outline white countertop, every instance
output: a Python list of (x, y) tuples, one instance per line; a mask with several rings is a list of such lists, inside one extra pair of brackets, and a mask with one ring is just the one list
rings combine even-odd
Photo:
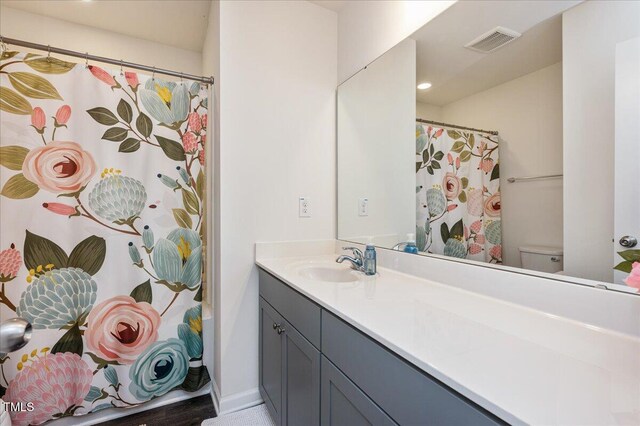
[(347, 283), (322, 282), (306, 278), (299, 274), (299, 269), (316, 263), (346, 268), (335, 264), (335, 254), (302, 257), (258, 258), (256, 263), (301, 293), (387, 347), (405, 359), (511, 424), (566, 425), (640, 425), (640, 339), (564, 318), (385, 268), (379, 268), (377, 277), (369, 277), (359, 274), (359, 281)]

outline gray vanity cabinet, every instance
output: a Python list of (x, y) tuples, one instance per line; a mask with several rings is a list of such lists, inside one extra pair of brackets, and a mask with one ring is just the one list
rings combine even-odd
[(260, 392), (273, 419), (277, 425), (306, 426), (320, 425), (320, 351), (298, 329), (304, 330), (320, 340), (320, 308), (308, 300), (276, 280), (271, 276), (260, 271), (259, 376), (259, 384)]
[(455, 391), (396, 355), (387, 348), (302, 295), (266, 272), (260, 269), (260, 391), (275, 422), (279, 425), (310, 426), (315, 425), (334, 426), (381, 425), (456, 425), (493, 426), (505, 424), (502, 420), (478, 406)]

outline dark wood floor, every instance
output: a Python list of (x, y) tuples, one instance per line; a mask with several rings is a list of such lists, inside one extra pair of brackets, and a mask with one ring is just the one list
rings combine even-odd
[(198, 397), (157, 408), (99, 424), (99, 426), (138, 426), (142, 425), (151, 426), (199, 426), (203, 420), (217, 416), (216, 415), (210, 394)]

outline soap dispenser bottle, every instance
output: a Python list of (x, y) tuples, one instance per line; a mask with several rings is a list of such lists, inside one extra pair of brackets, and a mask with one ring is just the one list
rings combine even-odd
[(365, 275), (375, 275), (377, 270), (376, 263), (376, 253), (375, 248), (371, 239), (371, 237), (365, 247), (363, 267)]
[(415, 234), (411, 233), (407, 233), (407, 241), (404, 248), (404, 252), (415, 254), (419, 253), (418, 249), (416, 245)]

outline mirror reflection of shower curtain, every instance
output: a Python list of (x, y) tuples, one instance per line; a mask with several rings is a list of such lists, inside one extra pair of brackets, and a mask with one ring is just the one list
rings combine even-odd
[(419, 251), (492, 263), (502, 263), (501, 207), (500, 196), (498, 136), (459, 129), (449, 129), (416, 122), (416, 239)]
[(207, 129), (207, 89), (199, 83), (190, 81), (173, 82), (130, 72), (114, 72), (97, 67), (80, 65), (41, 55), (6, 51), (1, 55), (0, 96), (0, 183), (2, 187), (0, 201), (0, 314), (2, 318), (21, 317), (33, 324), (32, 338), (23, 349), (0, 358), (0, 397), (7, 403), (33, 403), (33, 410), (11, 411), (13, 425), (36, 425), (60, 417), (75, 416), (114, 407), (129, 408), (176, 390), (197, 391), (210, 380), (202, 359), (202, 264), (205, 186), (204, 152)]

